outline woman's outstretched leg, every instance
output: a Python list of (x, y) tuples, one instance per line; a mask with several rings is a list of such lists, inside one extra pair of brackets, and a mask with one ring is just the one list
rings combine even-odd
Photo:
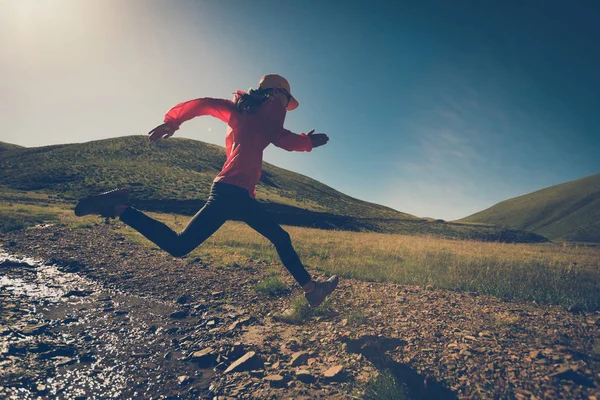
[(227, 208), (223, 201), (217, 201), (218, 195), (213, 186), (207, 203), (190, 221), (187, 226), (181, 233), (177, 233), (166, 225), (148, 216), (136, 209), (127, 205), (129, 201), (129, 192), (125, 190), (115, 190), (97, 195), (87, 197), (79, 202), (74, 211), (77, 216), (82, 216), (92, 214), (99, 214), (107, 218), (112, 217), (119, 217), (125, 223), (135, 229), (162, 249), (176, 257), (184, 256), (198, 246), (214, 233), (227, 220)]
[(226, 215), (220, 208), (209, 201), (190, 221), (185, 229), (181, 232), (177, 233), (163, 223), (152, 218), (132, 207), (127, 207), (120, 216), (120, 220), (139, 232), (148, 239), (173, 256), (178, 257), (184, 256), (197, 247), (221, 227), (226, 220)]
[(326, 297), (336, 288), (339, 279), (335, 276), (324, 282), (315, 282), (306, 270), (293, 247), (290, 236), (283, 228), (267, 215), (259, 204), (253, 199), (252, 204), (249, 211), (243, 219), (247, 224), (274, 244), (282, 262), (286, 268), (298, 283), (304, 289), (306, 298), (310, 305), (314, 307), (322, 303)]

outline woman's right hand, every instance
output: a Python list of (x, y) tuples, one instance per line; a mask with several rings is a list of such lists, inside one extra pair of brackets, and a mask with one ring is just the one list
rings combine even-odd
[(167, 139), (175, 133), (175, 129), (171, 126), (165, 123), (158, 126), (152, 130), (148, 133), (150, 141), (154, 143), (161, 139)]
[(315, 129), (313, 129), (307, 134), (310, 138), (312, 143), (312, 147), (314, 148), (319, 147), (328, 143), (329, 139), (329, 138), (326, 134), (320, 133), (314, 134)]

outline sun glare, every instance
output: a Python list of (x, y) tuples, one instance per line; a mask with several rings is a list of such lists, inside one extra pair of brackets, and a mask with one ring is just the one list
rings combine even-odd
[(38, 23), (45, 20), (51, 20), (58, 15), (63, 14), (69, 9), (67, 1), (63, 0), (13, 0), (8, 2), (9, 10), (12, 8), (15, 21), (24, 24)]

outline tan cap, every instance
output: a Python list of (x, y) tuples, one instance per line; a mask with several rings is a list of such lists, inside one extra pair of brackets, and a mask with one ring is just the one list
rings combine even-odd
[(290, 100), (286, 109), (290, 111), (293, 110), (299, 106), (298, 101), (292, 96), (290, 86), (288, 81), (283, 77), (277, 74), (267, 74), (261, 78), (258, 88), (261, 89), (284, 89), (290, 96)]

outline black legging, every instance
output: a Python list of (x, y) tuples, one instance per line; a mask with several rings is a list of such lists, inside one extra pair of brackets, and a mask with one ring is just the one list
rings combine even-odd
[(224, 183), (213, 183), (208, 200), (204, 206), (190, 221), (185, 229), (178, 234), (164, 224), (153, 219), (132, 207), (128, 207), (120, 217), (120, 220), (139, 232), (162, 249), (176, 257), (185, 256), (202, 243), (221, 227), (228, 220), (240, 220), (245, 222), (251, 227), (273, 243), (284, 265), (302, 287), (311, 280), (310, 274), (306, 271), (292, 245), (289, 234), (270, 218), (255, 199), (250, 197), (247, 190), (237, 186)]

